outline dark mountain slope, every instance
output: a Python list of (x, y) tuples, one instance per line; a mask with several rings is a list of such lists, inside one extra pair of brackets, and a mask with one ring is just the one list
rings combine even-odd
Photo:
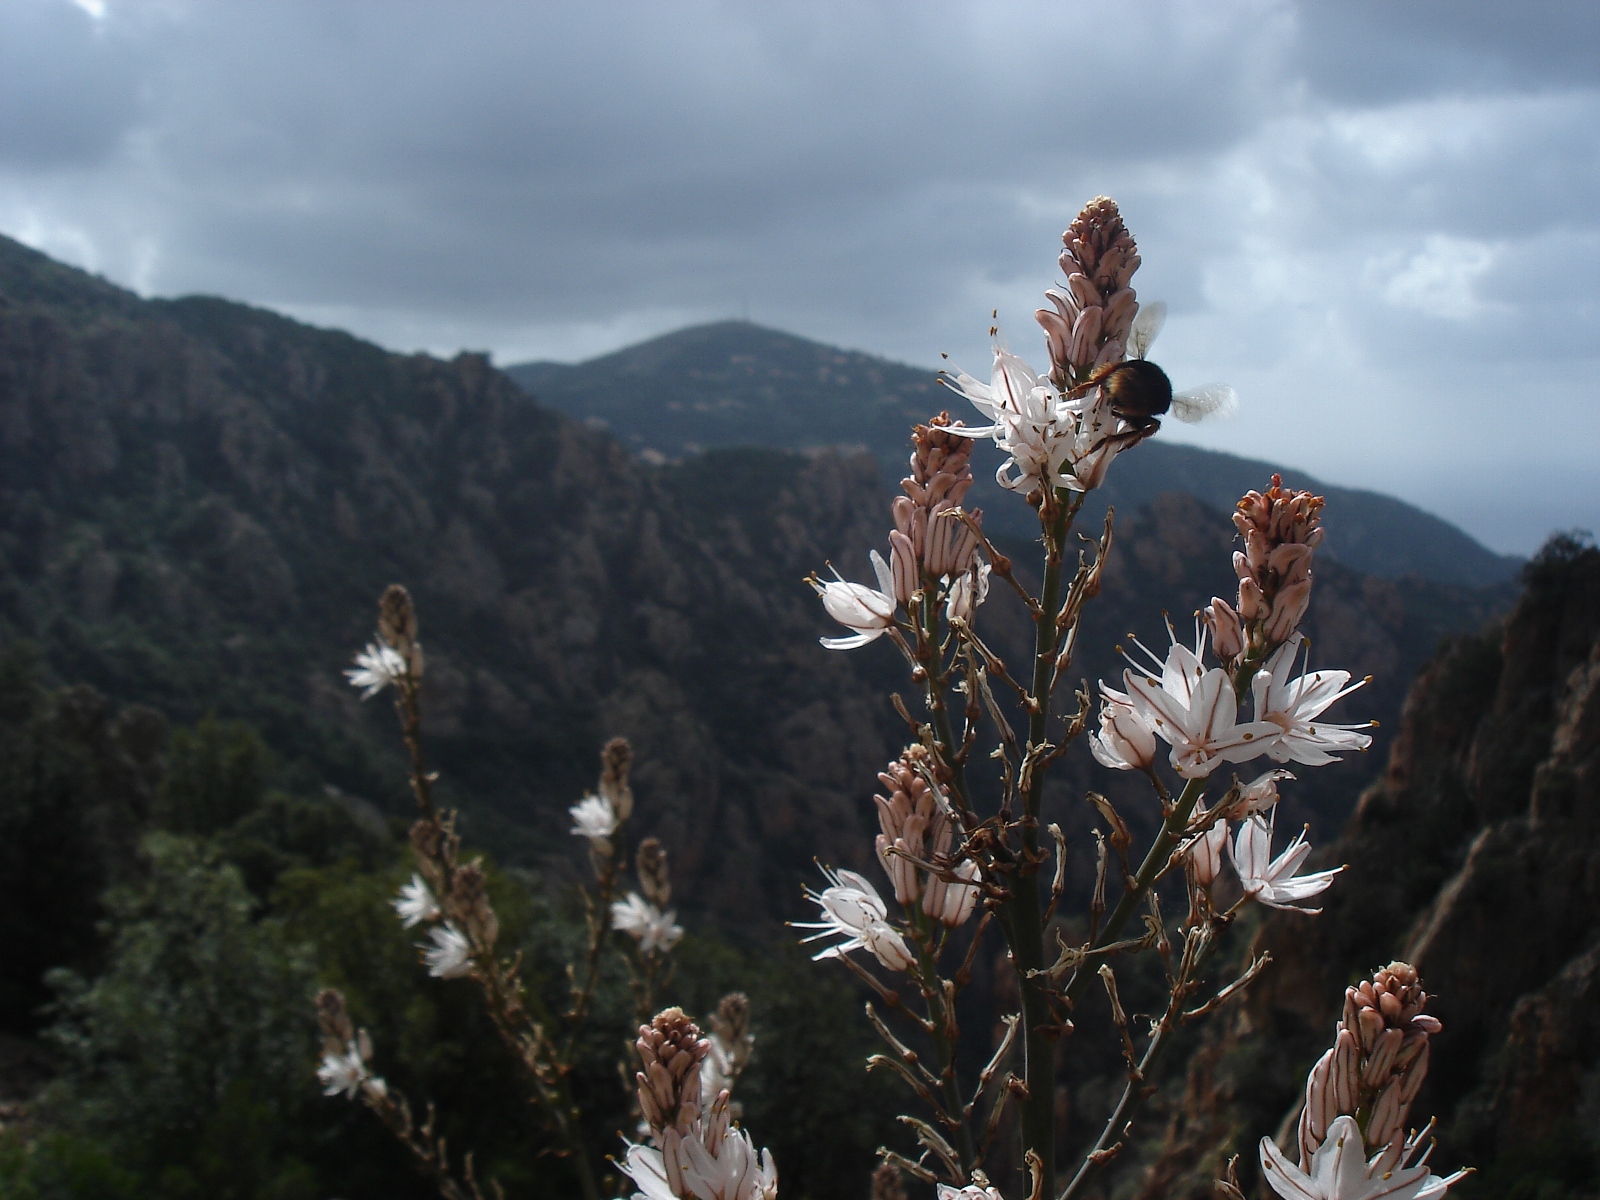
[[(801, 577), (831, 559), (853, 578), (869, 578), (865, 551), (885, 538), (888, 488), (869, 458), (732, 449), (650, 468), (614, 439), (538, 405), (481, 357), (409, 357), (221, 299), (144, 301), (0, 241), (0, 633), (36, 640), (57, 680), (92, 683), (120, 703), (148, 701), (184, 722), (213, 711), (255, 724), (308, 792), (332, 786), (404, 813), (406, 801), (386, 703), (360, 704), (338, 673), (370, 632), (375, 596), (395, 579), (416, 591), (428, 653), (428, 733), (449, 795), (468, 804), (469, 833), (519, 862), (574, 862), (564, 809), (592, 782), (594, 749), (613, 732), (635, 739), (642, 812), (677, 854), (687, 904), (769, 932), (776, 914), (792, 915), (813, 859), (864, 863), (874, 774), (899, 738), (885, 693), (904, 684), (891, 646), (838, 655), (815, 644), (829, 624)], [(1124, 518), (1105, 592), (1085, 633), (1081, 672), (1091, 679), (1118, 669), (1111, 649), (1131, 626), (1159, 640), (1161, 609), (1183, 613), (1229, 586), (1232, 531), (1223, 513), (1174, 496)], [(1379, 580), (1330, 561), (1311, 618), (1320, 660), (1378, 676), (1359, 711), (1385, 719), (1437, 638), (1485, 619), (1496, 596), (1421, 580)], [(1322, 826), (1341, 820), (1375, 761), (1359, 758), (1319, 775), (1300, 798)], [(1001, 599), (983, 618), (1008, 655), (1023, 631)], [(1143, 447), (1120, 460), (1131, 471), (1152, 448)]]
[[(675, 459), (715, 446), (759, 445), (790, 449), (835, 445), (863, 446), (897, 477), (902, 468), (908, 427), (943, 407), (972, 422), (970, 406), (938, 385), (933, 372), (821, 344), (744, 322), (725, 322), (688, 328), (576, 365), (541, 362), (510, 366), (505, 371), (548, 406), (610, 429), (631, 451)], [(1323, 493), (1330, 499), (1326, 553), (1363, 572), (1388, 577), (1412, 574), (1443, 582), (1485, 585), (1511, 578), (1519, 560), (1496, 555), (1444, 520), (1388, 495), (1324, 484), (1300, 471), (1157, 439), (1119, 464), (1101, 498), (1130, 512), (1165, 492), (1182, 490), (1225, 512), (1242, 492), (1280, 470), (1288, 482)], [(1026, 511), (1004, 499), (989, 477), (999, 455), (986, 448), (974, 501), (1015, 534), (1028, 535)]]

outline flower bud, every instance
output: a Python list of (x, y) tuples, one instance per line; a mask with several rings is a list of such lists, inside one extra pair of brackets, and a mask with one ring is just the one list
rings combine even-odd
[(1148, 770), (1154, 760), (1157, 748), (1156, 736), (1148, 718), (1134, 703), (1130, 695), (1110, 689), (1101, 681), (1100, 686), (1103, 702), (1099, 717), (1100, 730), (1090, 735), (1091, 751), (1096, 760), (1108, 768), (1122, 770)]
[(670, 901), (671, 890), (668, 853), (657, 837), (647, 837), (641, 841), (636, 854), (636, 870), (644, 897), (659, 908), (665, 908)]
[(608, 741), (601, 751), (602, 770), (597, 788), (598, 794), (610, 803), (619, 823), (624, 822), (632, 815), (633, 797), (629, 781), (632, 754), (630, 745), (626, 739), (618, 737)]
[(391, 584), (382, 595), (379, 606), (378, 633), (385, 643), (407, 658), (418, 633), (418, 623), (414, 605), (407, 589), (399, 584)]
[(660, 1012), (650, 1024), (640, 1027), (636, 1047), (642, 1068), (636, 1075), (640, 1111), (658, 1145), (662, 1145), (669, 1130), (681, 1136), (689, 1135), (700, 1112), (700, 1070), (711, 1046), (697, 1026), (676, 1006)]
[(896, 900), (906, 907), (916, 904), (923, 894), (922, 872), (911, 859), (928, 860), (933, 850), (948, 851), (951, 833), (949, 820), (932, 787), (916, 768), (916, 759), (922, 752), (922, 747), (912, 747), (878, 776), (888, 794), (874, 795), (882, 833), (876, 838), (875, 846), (880, 863), (893, 886)]
[(1226, 665), (1235, 662), (1244, 652), (1243, 632), (1239, 614), (1225, 600), (1213, 596), (1210, 606), (1202, 611), (1202, 617), (1210, 633), (1212, 644), (1219, 660)]
[[(1219, 818), (1209, 829), (1195, 840), (1189, 851), (1186, 866), (1191, 879), (1202, 888), (1209, 888), (1220, 873), (1227, 841), (1227, 819)], [(1194, 811), (1194, 818), (1198, 819), (1207, 813), (1203, 800), (1198, 802)]]
[(324, 988), (317, 993), (316, 1006), (319, 1024), (326, 1040), (335, 1052), (354, 1040), (355, 1036), (342, 993), (332, 988)]
[(1257, 662), (1293, 636), (1309, 605), (1312, 579), (1311, 564), (1314, 549), (1323, 538), (1319, 519), (1324, 500), (1308, 492), (1283, 488), (1281, 477), (1274, 474), (1271, 487), (1264, 493), (1252, 490), (1239, 500), (1232, 520), (1244, 541), (1244, 550), (1232, 556), (1239, 581), (1238, 614), (1245, 626), (1245, 642)]
[(870, 1200), (907, 1200), (907, 1195), (902, 1174), (898, 1167), (889, 1162), (881, 1162), (873, 1172), (871, 1180)]
[(897, 528), (889, 533), (890, 550), (890, 567), (895, 599), (902, 604), (910, 605), (911, 598), (919, 589), (917, 557), (911, 538)]
[(1308, 1082), (1307, 1102), (1300, 1125), (1300, 1155), (1302, 1168), (1308, 1167), (1330, 1124), (1338, 1117), (1368, 1113), (1363, 1134), (1367, 1156), (1383, 1154), (1385, 1162), (1398, 1162), (1405, 1145), (1404, 1126), (1411, 1105), (1428, 1070), (1429, 1038), (1441, 1028), (1438, 1020), (1421, 1012), (1427, 1000), (1414, 966), (1396, 961), (1346, 992), (1344, 1011), (1338, 1024), (1334, 1046), (1315, 1067)]
[(1054, 290), (1045, 293), (1053, 309), (1041, 309), (1035, 316), (1046, 333), (1052, 365), (1050, 379), (1060, 388), (1083, 382), (1096, 367), (1119, 361), (1138, 304), (1129, 283), (1140, 262), (1134, 239), (1127, 229), (1115, 201), (1099, 196), (1084, 207), (1063, 235), (1064, 248), (1059, 261), (1067, 282), (1065, 294)]

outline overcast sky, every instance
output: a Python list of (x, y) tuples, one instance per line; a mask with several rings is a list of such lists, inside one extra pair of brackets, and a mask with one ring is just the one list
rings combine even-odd
[(1014, 349), (1043, 360), (1032, 311), (1057, 277), (1060, 230), (1098, 192), (1117, 196), (1145, 256), (1136, 287), (1172, 307), (1156, 357), (1182, 386), (1221, 378), (1238, 387), (1244, 407), (1232, 421), (1162, 434), (1297, 464), (1329, 480), (1396, 493), (1454, 520), (1499, 550), (1530, 552), (1553, 528), (1600, 527), (1600, 3), (1230, 0), (1160, 3), (749, 3), (571, 4), (310, 0), (0, 0), (0, 231), (148, 295), (218, 293), (352, 330), (399, 350), (492, 349), (497, 361), (583, 358), (692, 322), (735, 316), (933, 368), (942, 350), (971, 371), (986, 371), (989, 310), (997, 306)]

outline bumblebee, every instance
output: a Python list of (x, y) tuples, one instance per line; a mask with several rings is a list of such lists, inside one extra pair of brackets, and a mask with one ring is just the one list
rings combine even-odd
[(1145, 356), (1165, 321), (1167, 305), (1158, 301), (1141, 307), (1128, 334), (1128, 359), (1106, 366), (1069, 393), (1077, 397), (1098, 386), (1113, 413), (1130, 427), (1126, 435), (1130, 441), (1142, 440), (1159, 430), (1161, 417), (1169, 412), (1184, 423), (1196, 423), (1211, 416), (1228, 414), (1237, 407), (1237, 394), (1227, 384), (1209, 384), (1175, 393), (1165, 371)]

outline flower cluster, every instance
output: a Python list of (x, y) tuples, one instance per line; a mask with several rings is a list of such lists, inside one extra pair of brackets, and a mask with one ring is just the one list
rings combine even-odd
[(648, 957), (662, 955), (671, 951), (683, 935), (683, 928), (677, 924), (675, 911), (666, 909), (671, 893), (668, 853), (658, 839), (651, 837), (641, 841), (636, 857), (635, 866), (642, 892), (629, 892), (624, 899), (610, 903), (611, 926), (634, 939), (638, 944), (640, 953)]
[(910, 748), (878, 776), (888, 795), (874, 795), (881, 831), (874, 842), (878, 858), (892, 883), (896, 900), (908, 908), (921, 902), (923, 912), (953, 929), (970, 917), (978, 895), (978, 886), (963, 881), (976, 879), (979, 867), (971, 859), (953, 864), (950, 853), (954, 828), (947, 801), (939, 794), (936, 786), (918, 770), (927, 756), (920, 746)]
[(719, 1091), (708, 1108), (703, 1107), (701, 1074), (712, 1047), (680, 1009), (670, 1007), (641, 1028), (636, 1045), (642, 1068), (636, 1075), (639, 1105), (653, 1145), (629, 1144), (622, 1168), (639, 1188), (634, 1200), (777, 1200), (777, 1172), (769, 1151), (757, 1151), (747, 1133), (733, 1125), (728, 1090)]
[(1283, 1200), (1364, 1200), (1390, 1196), (1398, 1200), (1437, 1200), (1465, 1171), (1442, 1179), (1427, 1169), (1426, 1130), (1407, 1135), (1404, 1123), (1428, 1069), (1429, 1038), (1441, 1030), (1439, 1020), (1422, 1012), (1428, 998), (1414, 967), (1396, 961), (1346, 992), (1344, 1013), (1336, 1028), (1335, 1042), (1311, 1070), (1300, 1122), (1298, 1164), (1289, 1160), (1268, 1137), (1260, 1145), (1263, 1174)]
[(498, 936), (498, 920), (488, 898), (484, 871), (478, 859), (461, 865), (455, 861), (459, 845), (450, 817), (435, 814), (417, 822), (410, 835), (421, 867), (390, 902), (405, 929), (428, 924), (428, 941), (418, 944), (422, 961), (431, 976), (448, 979), (472, 976), (480, 958), (490, 959)]
[(1302, 638), (1296, 633), (1248, 681), (1254, 704), (1253, 720), (1239, 720), (1238, 679), (1223, 667), (1206, 667), (1207, 629), (1200, 629), (1192, 650), (1174, 636), (1164, 660), (1147, 651), (1148, 666), (1132, 659), (1123, 676), (1126, 692), (1100, 684), (1103, 700), (1098, 731), (1091, 734), (1091, 749), (1101, 765), (1120, 770), (1151, 770), (1159, 741), (1168, 744), (1170, 766), (1183, 778), (1206, 778), (1223, 763), (1241, 763), (1264, 755), (1276, 761), (1320, 765), (1336, 760), (1336, 752), (1367, 749), (1372, 739), (1359, 731), (1369, 726), (1324, 723), (1318, 718), (1332, 703), (1365, 684), (1365, 679), (1350, 687), (1347, 671), (1293, 671)]
[(1064, 248), (1057, 261), (1066, 279), (1065, 290), (1049, 289), (1045, 294), (1052, 307), (1036, 311), (1035, 317), (1045, 333), (1052, 366), (1050, 379), (1063, 390), (1086, 379), (1095, 369), (1121, 360), (1139, 306), (1130, 280), (1142, 261), (1115, 201), (1101, 195), (1087, 204), (1063, 235)]
[(820, 639), (828, 649), (853, 649), (870, 643), (894, 628), (900, 606), (910, 613), (920, 599), (944, 600), (948, 616), (970, 622), (987, 595), (991, 566), (977, 557), (982, 510), (965, 511), (960, 505), (973, 481), (970, 464), (972, 433), (944, 413), (914, 428), (910, 472), (901, 482), (904, 493), (892, 502), (893, 528), (888, 535), (890, 551), (888, 561), (875, 549), (869, 555), (878, 585), (876, 589), (844, 580), (836, 571), (834, 580), (809, 579), (829, 615), (853, 632), (848, 636)]
[(1142, 259), (1114, 201), (1102, 196), (1087, 205), (1063, 235), (1064, 249), (1058, 261), (1067, 280), (1065, 288), (1045, 292), (1049, 305), (1034, 314), (1045, 333), (1052, 369), (1043, 377), (996, 339), (990, 380), (987, 384), (961, 371), (945, 382), (981, 412), (991, 424), (962, 432), (969, 437), (990, 437), (1009, 456), (997, 473), (997, 482), (1020, 493), (1061, 486), (1083, 492), (1100, 486), (1115, 455), (1149, 432), (1134, 428), (1114, 412), (1097, 373), (1123, 360), (1133, 342), (1139, 307), (1131, 280)]
[[(921, 589), (923, 575), (930, 580), (963, 578), (971, 569), (978, 543), (973, 527), (963, 520), (961, 504), (973, 481), (970, 465), (972, 442), (946, 412), (913, 429), (913, 452), (910, 457), (911, 473), (900, 482), (905, 495), (895, 498), (892, 507), (895, 529), (890, 532), (892, 593), (901, 604), (909, 604), (914, 593)], [(966, 514), (974, 526), (981, 524), (981, 509)]]
[(1230, 666), (1244, 659), (1259, 662), (1292, 637), (1309, 605), (1312, 583), (1311, 568), (1314, 551), (1324, 535), (1319, 521), (1325, 500), (1309, 492), (1286, 489), (1276, 473), (1267, 492), (1249, 491), (1237, 504), (1233, 519), (1245, 547), (1233, 555), (1233, 565), (1240, 581), (1235, 606), (1215, 596), (1205, 614), (1219, 658)]

